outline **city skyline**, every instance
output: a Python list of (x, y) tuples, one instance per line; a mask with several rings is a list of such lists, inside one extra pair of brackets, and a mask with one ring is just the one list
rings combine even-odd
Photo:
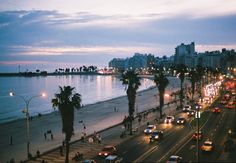
[(169, 56), (174, 54), (174, 48), (181, 43), (186, 43), (194, 41), (196, 44), (196, 51), (200, 52), (216, 50), (227, 49), (236, 49), (236, 35), (234, 31), (236, 27), (236, 16), (235, 1), (210, 1), (206, 2), (200, 1), (197, 3), (193, 1), (149, 1), (148, 3), (143, 1), (111, 1), (107, 2), (103, 1), (96, 2), (90, 1), (62, 1), (56, 2), (52, 0), (48, 2), (40, 0), (40, 4), (32, 1), (1, 1), (0, 14), (0, 33), (1, 37), (0, 42), (1, 46), (0, 59), (0, 69), (7, 70), (14, 67), (14, 71), (18, 65), (41, 65), (41, 67), (54, 64), (65, 65), (85, 64), (103, 66), (107, 65), (108, 61), (116, 57), (131, 57), (135, 52), (144, 53), (151, 53), (157, 56), (161, 56), (165, 55)]

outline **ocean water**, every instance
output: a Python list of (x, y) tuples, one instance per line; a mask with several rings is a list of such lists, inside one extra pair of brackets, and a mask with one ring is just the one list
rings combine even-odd
[[(25, 114), (22, 112), (26, 105), (25, 101), (18, 96), (24, 97), (26, 101), (32, 97), (40, 94), (43, 92), (48, 95), (45, 97), (37, 97), (32, 99), (29, 104), (29, 113), (33, 116), (39, 113), (44, 114), (49, 113), (54, 111), (51, 104), (51, 99), (54, 98), (54, 94), (59, 92), (58, 86), (62, 86), (69, 85), (75, 87), (75, 91), (81, 94), (82, 98), (82, 104), (85, 105), (94, 103), (110, 99), (121, 96), (126, 95), (125, 88), (122, 84), (119, 78), (112, 76), (90, 75), (70, 75), (66, 76), (50, 76), (42, 77), (44, 76), (34, 77), (0, 77), (0, 123), (12, 121), (20, 118), (24, 118)], [(148, 79), (141, 79), (141, 85), (138, 91), (144, 90), (154, 85), (153, 81)], [(9, 91), (13, 91), (17, 96), (9, 97)]]

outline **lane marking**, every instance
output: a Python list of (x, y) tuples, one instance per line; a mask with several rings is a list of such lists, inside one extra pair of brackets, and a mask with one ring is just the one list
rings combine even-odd
[(143, 160), (155, 150), (158, 149), (158, 146), (155, 146), (153, 147), (147, 151), (142, 155), (139, 157), (134, 161), (132, 162), (136, 163), (141, 162)]

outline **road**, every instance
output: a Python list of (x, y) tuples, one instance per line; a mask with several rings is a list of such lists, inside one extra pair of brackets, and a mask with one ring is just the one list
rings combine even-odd
[[(196, 146), (197, 142), (192, 139), (192, 134), (197, 130), (190, 125), (190, 121), (192, 121), (194, 117), (187, 117), (186, 113), (181, 113), (176, 115), (175, 119), (178, 117), (184, 117), (187, 119), (187, 123), (183, 125), (171, 124), (166, 124), (162, 123), (156, 124), (158, 129), (164, 131), (164, 135), (163, 139), (157, 142), (151, 143), (149, 141), (149, 136), (144, 134), (143, 131), (146, 128), (141, 128), (140, 133), (134, 137), (122, 143), (117, 146), (117, 155), (123, 157), (123, 162), (165, 162), (172, 155), (177, 155), (182, 157), (184, 162), (197, 162), (197, 151)], [(199, 150), (199, 161), (204, 162), (220, 162), (225, 161), (228, 159), (221, 156), (224, 154), (224, 142), (226, 142), (228, 129), (233, 128), (234, 113), (234, 109), (228, 109), (220, 104), (217, 100), (213, 105), (206, 110), (205, 111), (207, 115), (207, 121), (203, 125), (201, 129), (203, 133), (203, 139), (199, 143), (199, 148), (200, 148), (204, 141), (208, 139), (213, 141), (214, 145), (214, 151), (210, 153), (202, 153), (200, 149)], [(212, 112), (212, 109), (216, 106), (220, 106), (222, 112), (218, 114)], [(103, 162), (104, 159), (97, 157), (93, 158), (99, 162)]]
[[(199, 151), (199, 161), (204, 162), (220, 162), (225, 161), (220, 158), (224, 151), (224, 143), (227, 137), (227, 135), (228, 129), (233, 128), (234, 110), (230, 110), (226, 108), (223, 106), (221, 106), (222, 110), (221, 114), (216, 115), (215, 113), (210, 113), (208, 121), (204, 127), (202, 128), (203, 134), (203, 140), (200, 141), (200, 148), (203, 143), (206, 139), (212, 140), (215, 146), (214, 147), (214, 151), (210, 153), (204, 153), (201, 151)], [(196, 152), (197, 151), (196, 146), (196, 141), (192, 141), (191, 139), (173, 154), (177, 155), (182, 156), (184, 162), (195, 162), (197, 161)]]

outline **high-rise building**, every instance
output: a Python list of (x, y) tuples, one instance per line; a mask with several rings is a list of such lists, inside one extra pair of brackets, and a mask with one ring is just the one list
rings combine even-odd
[(174, 62), (176, 65), (179, 64), (183, 64), (188, 67), (194, 67), (193, 62), (194, 64), (194, 56), (196, 55), (195, 50), (195, 44), (193, 41), (192, 43), (187, 45), (183, 44), (183, 43), (175, 48), (175, 51)]

